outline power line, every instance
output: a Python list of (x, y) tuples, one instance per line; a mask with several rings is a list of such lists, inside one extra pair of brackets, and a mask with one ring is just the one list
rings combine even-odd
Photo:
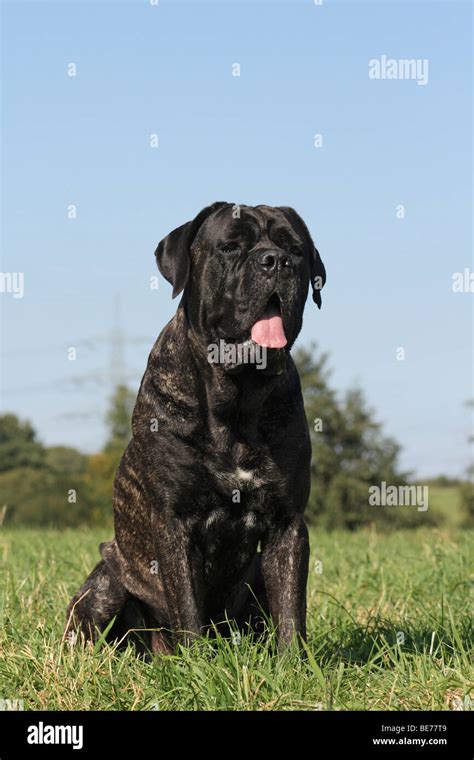
[(124, 384), (124, 336), (121, 327), (121, 300), (119, 295), (116, 295), (114, 306), (114, 322), (111, 333), (110, 338), (111, 353), (110, 358), (110, 379), (112, 387), (116, 387)]
[[(3, 358), (23, 356), (58, 354), (64, 354), (71, 347), (84, 349), (92, 351), (99, 350), (103, 344), (110, 344), (110, 334), (94, 336), (90, 338), (63, 344), (50, 345), (45, 347), (29, 348), (2, 352)], [(124, 334), (123, 337), (124, 343), (131, 344), (147, 344), (151, 346), (154, 340), (151, 336), (131, 336)]]
[(66, 352), (71, 347), (95, 351), (104, 344), (109, 346), (109, 368), (94, 370), (88, 373), (78, 374), (43, 383), (36, 383), (25, 386), (7, 388), (2, 391), (2, 395), (14, 396), (29, 393), (44, 393), (57, 392), (58, 387), (65, 391), (69, 385), (73, 391), (91, 383), (97, 386), (113, 389), (118, 385), (137, 380), (144, 371), (144, 367), (136, 371), (126, 369), (125, 352), (126, 344), (146, 344), (151, 347), (155, 339), (146, 336), (132, 336), (124, 334), (121, 324), (121, 298), (117, 295), (114, 301), (114, 314), (112, 327), (110, 333), (80, 340), (65, 346), (50, 346), (45, 349), (41, 348), (21, 350), (5, 353), (4, 357), (13, 356), (46, 354)]

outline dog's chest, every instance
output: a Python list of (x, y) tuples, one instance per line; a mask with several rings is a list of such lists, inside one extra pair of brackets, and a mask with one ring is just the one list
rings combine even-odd
[(266, 517), (260, 513), (236, 504), (233, 508), (225, 504), (209, 510), (198, 519), (195, 546), (200, 551), (206, 574), (222, 583), (239, 578), (241, 574), (255, 555), (259, 541), (265, 533)]
[(217, 547), (232, 551), (233, 546), (237, 552), (255, 551), (255, 546), (272, 520), (277, 498), (284, 489), (281, 474), (268, 451), (263, 447), (258, 451), (240, 444), (223, 457), (214, 457), (209, 460), (207, 475), (210, 490), (204, 496), (202, 508), (199, 512), (199, 531), (208, 550), (219, 551)]
[(244, 494), (248, 495), (255, 492), (270, 482), (269, 469), (268, 463), (265, 467), (262, 463), (257, 464), (253, 463), (245, 467), (238, 465), (224, 469), (220, 471), (214, 471), (214, 477), (220, 490), (224, 490), (224, 493), (228, 493), (234, 501), (238, 498), (239, 494)]
[(216, 539), (243, 540), (264, 526), (266, 495), (262, 487), (263, 483), (258, 471), (237, 467), (231, 472), (222, 471), (212, 475), (209, 490), (201, 495), (200, 504), (197, 515), (200, 526), (200, 532), (208, 537), (212, 534)]
[(239, 498), (239, 494), (256, 496), (257, 492), (264, 490), (271, 484), (277, 484), (280, 474), (270, 448), (265, 441), (261, 441), (257, 444), (247, 442), (241, 438), (237, 440), (231, 435), (223, 435), (221, 439), (215, 440), (216, 446), (207, 450), (205, 458), (205, 467), (215, 489), (235, 502)]

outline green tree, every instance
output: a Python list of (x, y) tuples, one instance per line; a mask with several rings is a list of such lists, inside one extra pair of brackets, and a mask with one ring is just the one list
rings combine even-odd
[(21, 421), (15, 414), (5, 414), (0, 416), (0, 472), (4, 472), (21, 467), (39, 468), (45, 465), (45, 450), (41, 443), (37, 440), (35, 431), (29, 421)]
[(420, 514), (427, 520), (426, 513), (419, 513), (409, 507), (374, 507), (369, 505), (369, 487), (384, 482), (391, 485), (407, 483), (408, 474), (399, 471), (398, 460), (400, 447), (394, 440), (384, 434), (372, 411), (368, 407), (360, 388), (349, 389), (340, 401), (335, 391), (329, 387), (328, 354), (320, 353), (312, 346), (310, 350), (302, 348), (295, 353), (295, 360), (300, 374), (303, 396), (311, 435), (313, 452), (311, 470), (312, 486), (307, 515), (309, 520), (323, 525), (328, 528), (345, 527), (352, 529), (373, 522), (387, 524), (404, 522), (408, 525), (421, 520)]
[(108, 429), (108, 437), (103, 451), (114, 454), (119, 458), (127, 446), (131, 437), (131, 418), (135, 401), (135, 395), (130, 389), (123, 385), (118, 385), (111, 399), (109, 408), (106, 417), (106, 421)]
[(82, 475), (55, 472), (46, 468), (42, 469), (25, 467), (21, 467), (0, 474), (0, 503), (7, 506), (5, 523), (14, 525), (27, 524), (33, 526), (73, 527), (89, 523), (92, 508), (91, 495)]
[(94, 492), (86, 476), (88, 458), (74, 448), (62, 446), (44, 447), (37, 439), (36, 433), (29, 422), (21, 422), (13, 413), (0, 416), (0, 508), (6, 507), (5, 522), (13, 524), (73, 526), (88, 522), (94, 506)]
[(45, 465), (53, 472), (61, 474), (83, 474), (87, 466), (87, 457), (77, 450), (72, 447), (64, 446), (52, 446), (45, 449)]

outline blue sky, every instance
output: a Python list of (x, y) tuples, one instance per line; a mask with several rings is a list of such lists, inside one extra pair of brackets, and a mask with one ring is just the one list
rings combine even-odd
[[(472, 395), (472, 293), (452, 293), (452, 273), (472, 268), (471, 7), (469, 2), (309, 2), (166, 2), (24, 2), (3, 2), (2, 272), (25, 272), (24, 298), (2, 292), (2, 407), (30, 419), (47, 444), (66, 443), (92, 452), (102, 445), (105, 433), (103, 417), (111, 382), (111, 333), (117, 296), (125, 342), (124, 364), (131, 387), (137, 388), (152, 343), (175, 309), (167, 282), (152, 291), (148, 282), (156, 273), (153, 252), (160, 238), (214, 200), (293, 206), (305, 218), (329, 272), (321, 313), (308, 300), (300, 345), (315, 341), (331, 355), (332, 383), (342, 392), (353, 383), (360, 384), (385, 427), (403, 446), (402, 464), (422, 477), (443, 472), (461, 475), (468, 461), (469, 420), (463, 402)], [(428, 59), (430, 76), (425, 87), (412, 80), (370, 80), (367, 62), (381, 57)], [(67, 361), (67, 347), (77, 347), (77, 361)], [(77, 205), (77, 219), (67, 219), (68, 205)], [(159, 148), (150, 147), (150, 134), (159, 134)], [(314, 148), (314, 134), (322, 134), (322, 148)], [(77, 76), (68, 77), (69, 63), (76, 63)], [(405, 207), (405, 219), (396, 218), (397, 205)], [(234, 63), (240, 63), (240, 77), (231, 76)], [(398, 347), (405, 349), (405, 361), (396, 360)]]

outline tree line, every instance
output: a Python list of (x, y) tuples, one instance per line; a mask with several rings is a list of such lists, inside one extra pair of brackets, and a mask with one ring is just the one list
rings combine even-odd
[[(402, 471), (399, 464), (400, 446), (392, 437), (386, 435), (366, 401), (361, 388), (353, 387), (340, 397), (331, 386), (327, 355), (320, 353), (313, 346), (296, 351), (295, 358), (299, 371), (313, 449), (311, 470), (312, 488), (306, 515), (308, 522), (328, 529), (341, 528), (353, 529), (363, 526), (374, 525), (383, 529), (443, 524), (443, 514), (428, 510), (421, 512), (412, 506), (370, 506), (369, 488), (384, 483), (399, 487), (414, 482), (410, 473)], [(32, 425), (13, 414), (0, 415), (0, 518), (7, 525), (72, 527), (82, 525), (112, 527), (112, 488), (115, 471), (131, 436), (131, 416), (136, 395), (121, 384), (114, 391), (106, 417), (108, 439), (100, 452), (87, 455), (70, 446), (43, 446)], [(455, 485), (459, 490), (465, 525), (474, 525), (474, 467), (471, 467), (464, 482), (441, 477), (437, 481), (438, 486)]]

